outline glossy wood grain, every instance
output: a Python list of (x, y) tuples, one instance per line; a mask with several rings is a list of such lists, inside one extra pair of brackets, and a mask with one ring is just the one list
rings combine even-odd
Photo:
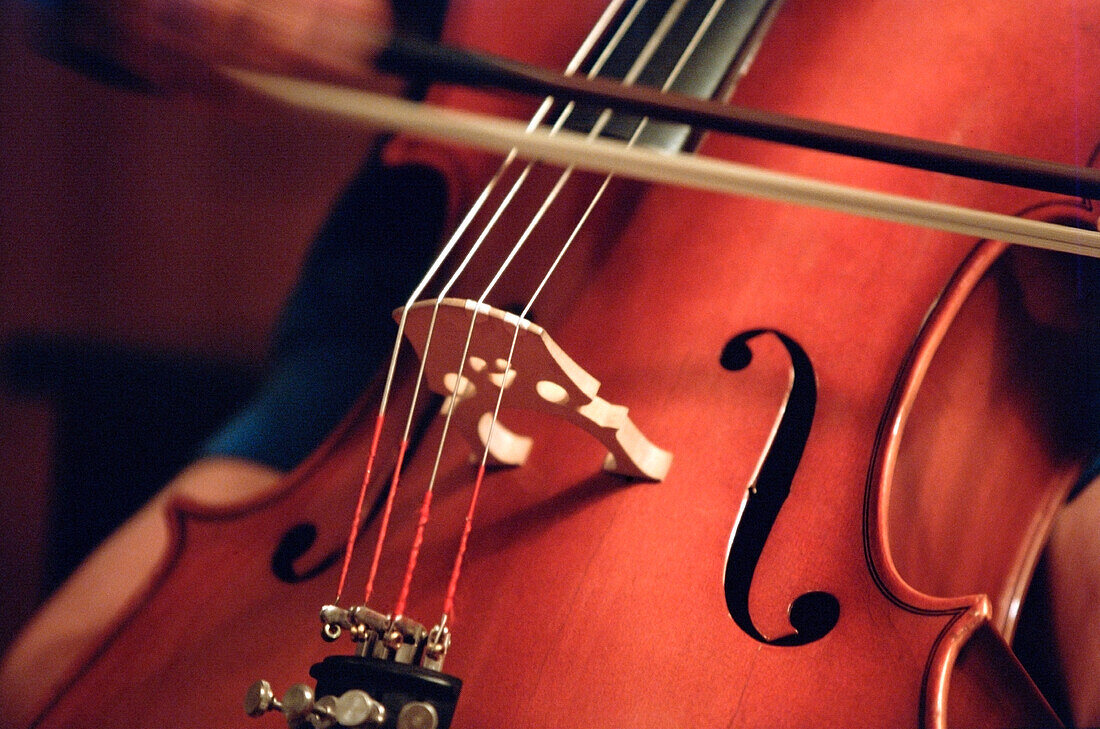
[[(1081, 459), (1050, 424), (1061, 412), (1040, 395), (1064, 379), (1048, 362), (1021, 368), (1018, 355), (1057, 335), (1018, 293), (1063, 277), (1029, 279), (1030, 257), (995, 265), (998, 249), (969, 240), (770, 204), (679, 190), (620, 184), (568, 259), (557, 286), (535, 309), (535, 319), (574, 360), (602, 382), (601, 395), (627, 405), (640, 429), (676, 457), (665, 482), (636, 484), (596, 470), (600, 447), (547, 419), (516, 414), (509, 427), (539, 435), (525, 467), (494, 472), (486, 481), (452, 625), (456, 639), (445, 668), (465, 681), (455, 727), (541, 727), (1037, 725), (1056, 722), (1003, 641), (1051, 510)], [(14, 725), (255, 726), (238, 708), (244, 687), (261, 677), (284, 689), (331, 648), (315, 638), (317, 609), (332, 598), (336, 565), (291, 585), (274, 577), (271, 561), (296, 525), (313, 524), (317, 540), (292, 562), (292, 574), (305, 576), (340, 550), (372, 420), (371, 394), (338, 435), (292, 477), (268, 490), (210, 499), (174, 495), (129, 528), (158, 528), (167, 538), (134, 581), (148, 586), (94, 634), (58, 629), (57, 612), (81, 602), (75, 586), (42, 614), (3, 664), (0, 696)], [(837, 4), (794, 0), (784, 8), (735, 98), (741, 103), (931, 138), (1082, 163), (1100, 122), (1077, 90), (1095, 88), (1100, 64), (1079, 61), (1100, 15), (1075, 5), (915, 4), (903, 12), (871, 2)], [(746, 609), (767, 644), (746, 634), (730, 616), (724, 579), (731, 530), (798, 369), (791, 341), (813, 368), (814, 416), (787, 496), (753, 571)], [(1012, 212), (1040, 202), (1036, 195), (726, 138), (709, 138), (702, 152), (871, 186)], [(557, 66), (599, 8), (519, 8), (507, 2), (457, 3), (449, 19), (449, 38)], [(464, 443), (444, 449), (433, 511), (407, 614), (430, 624), (439, 612), (473, 477)], [(376, 593), (382, 610), (398, 589), (404, 561), (441, 425), (433, 420), (408, 461)], [(520, 275), (499, 292), (500, 307), (521, 300), (594, 183), (589, 179), (556, 205), (559, 214), (515, 266)], [(794, 597), (825, 591), (839, 603), (838, 622), (815, 641), (783, 646)], [(724, 366), (723, 353), (731, 339), (755, 331), (748, 366)], [(492, 163), (452, 154), (444, 167), (481, 178)], [(521, 214), (490, 240), (490, 249), (504, 249), (525, 222)], [(517, 205), (530, 212), (553, 177), (547, 170)], [(437, 99), (460, 105), (480, 103), (478, 94), (442, 90)], [(476, 291), (491, 269), (485, 265), (463, 281), (462, 292)], [(423, 144), (393, 154), (445, 157)], [(986, 450), (1010, 456), (984, 470)], [(389, 474), (379, 468), (370, 495), (378, 495)], [(365, 558), (353, 567), (353, 584), (364, 577)]]

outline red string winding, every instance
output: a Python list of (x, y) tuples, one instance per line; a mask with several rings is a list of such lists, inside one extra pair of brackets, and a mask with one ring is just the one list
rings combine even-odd
[(380, 561), (382, 551), (390, 520), (403, 462), (409, 442), (406, 437), (401, 442), (382, 518), (379, 532), (364, 595), (364, 604), (368, 604), (373, 591), (374, 584)]
[(376, 422), (364, 476), (361, 486), (351, 528), (348, 538), (341, 570), (336, 597), (334, 604), (339, 604), (345, 585), (351, 559), (357, 537), (362, 516), (362, 510), (373, 467), (385, 415), (379, 411)]
[(427, 489), (420, 510), (416, 534), (411, 548), (400, 594), (394, 609), (394, 616), (400, 616), (404, 614), (413, 575), (423, 541), (425, 528), (429, 520), (433, 490)]
[(456, 591), (463, 561), (467, 546), (468, 538), (472, 528), (473, 518), (486, 468), (484, 459), (479, 467), (471, 496), (470, 504), (465, 520), (464, 527), (452, 571), (446, 594), (443, 610), (443, 618), (448, 624), (453, 624), (452, 616)]

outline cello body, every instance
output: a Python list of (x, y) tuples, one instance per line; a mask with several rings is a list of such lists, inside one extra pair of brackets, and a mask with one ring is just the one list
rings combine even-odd
[[(633, 422), (676, 459), (664, 482), (631, 482), (599, 470), (601, 448), (552, 418), (506, 410), (508, 427), (536, 437), (528, 463), (487, 476), (458, 599), (447, 671), (464, 679), (455, 727), (880, 726), (1032, 726), (1057, 721), (1007, 646), (1050, 521), (1087, 457), (1072, 427), (1077, 338), (1083, 323), (1074, 296), (1075, 261), (1065, 256), (1016, 252), (995, 244), (777, 204), (620, 182), (600, 205), (532, 317), (601, 383), (603, 396), (629, 406)], [(5, 726), (261, 726), (240, 712), (240, 695), (258, 677), (286, 688), (334, 648), (318, 640), (317, 608), (330, 601), (379, 397), (376, 386), (319, 451), (287, 478), (166, 491), (105, 545), (40, 613), (6, 657), (0, 679)], [(791, 0), (781, 9), (733, 99), (737, 104), (1084, 165), (1100, 126), (1100, 108), (1082, 101), (1100, 80), (1100, 53), (1088, 30), (1100, 26), (1100, 9), (1060, 1), (1027, 8), (1005, 3), (842, 4)], [(699, 152), (778, 169), (1006, 212), (1089, 216), (1066, 201), (1047, 208), (1048, 196), (732, 138), (708, 137)], [(560, 68), (602, 8), (518, 7), (502, 0), (466, 0), (449, 11), (447, 40)], [(433, 511), (407, 613), (429, 622), (437, 613), (474, 479), (464, 443), (444, 448)], [(384, 602), (396, 593), (442, 424), (426, 412), (422, 435), (406, 459), (392, 529), (376, 592)], [(559, 201), (498, 294), (500, 307), (524, 300), (599, 181), (585, 177)], [(458, 181), (487, 178), (495, 162), (407, 142), (392, 149), (394, 161), (440, 159), (459, 199), (477, 194)], [(506, 251), (555, 176), (542, 169), (488, 247)], [(789, 491), (773, 522), (759, 521), (748, 506), (773, 472)], [(518, 102), (447, 88), (432, 93), (440, 103), (513, 111)], [(378, 499), (396, 459), (397, 434), (385, 431), (368, 501)], [(461, 281), (464, 295), (477, 291), (494, 270), (486, 263)], [(749, 531), (763, 542), (748, 564), (732, 548)], [(365, 557), (352, 565), (352, 585), (366, 576)], [(408, 403), (412, 380), (404, 378), (394, 401)], [(371, 518), (361, 540), (372, 543), (378, 519)]]

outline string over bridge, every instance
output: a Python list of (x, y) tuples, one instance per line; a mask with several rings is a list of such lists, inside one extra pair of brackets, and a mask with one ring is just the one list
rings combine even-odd
[[(516, 466), (524, 464), (531, 449), (532, 439), (515, 433), (493, 420), (500, 389), (505, 389), (504, 403), (507, 407), (538, 411), (559, 417), (591, 434), (608, 449), (603, 469), (628, 477), (654, 481), (664, 480), (673, 456), (650, 442), (631, 421), (626, 407), (610, 403), (597, 395), (601, 383), (573, 361), (540, 326), (499, 309), (464, 299), (448, 298), (416, 302), (407, 312), (405, 334), (421, 359), (431, 330), (433, 352), (461, 352), (468, 335), (472, 334), (462, 372), (455, 372), (453, 357), (430, 355), (423, 371), (429, 388), (446, 397), (442, 412), (448, 412), (454, 399), (453, 427), (469, 442), (477, 457), (487, 448), (489, 466)], [(394, 317), (400, 319), (400, 308)]]

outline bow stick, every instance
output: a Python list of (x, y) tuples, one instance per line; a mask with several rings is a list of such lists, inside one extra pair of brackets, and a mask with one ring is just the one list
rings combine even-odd
[(862, 216), (1056, 251), (1100, 257), (1100, 232), (856, 188), (691, 154), (656, 152), (609, 139), (595, 139), (567, 130), (528, 129), (526, 124), (484, 115), (438, 108), (369, 92), (286, 77), (228, 68), (226, 73), (244, 85), (296, 107), (372, 128), (406, 132), (440, 141), (464, 143), (485, 150), (507, 154), (515, 152), (532, 159), (653, 182), (800, 204)]

